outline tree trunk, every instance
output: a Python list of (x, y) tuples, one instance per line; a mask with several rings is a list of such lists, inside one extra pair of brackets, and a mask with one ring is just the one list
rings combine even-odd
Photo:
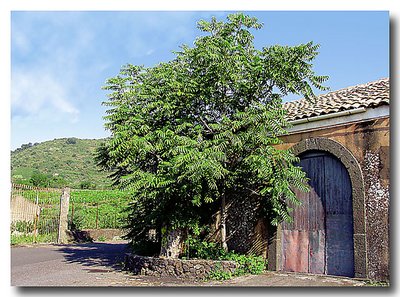
[(226, 208), (225, 193), (222, 194), (221, 203), (221, 238), (222, 248), (226, 251), (228, 251), (228, 249), (226, 241)]
[(173, 258), (178, 258), (181, 253), (182, 253), (184, 240), (184, 233), (182, 229), (170, 229), (165, 226), (163, 226), (161, 232), (161, 246), (160, 257)]

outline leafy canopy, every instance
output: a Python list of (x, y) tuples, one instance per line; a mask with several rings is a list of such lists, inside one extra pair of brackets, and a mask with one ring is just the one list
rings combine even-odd
[(229, 15), (226, 22), (215, 20), (198, 22), (198, 29), (207, 34), (196, 39), (192, 48), (183, 44), (173, 60), (148, 68), (129, 64), (123, 67), (118, 75), (108, 80), (105, 89), (110, 91), (108, 100), (103, 104), (108, 107), (105, 125), (112, 135), (108, 143), (99, 150), (99, 163), (103, 168), (112, 169), (114, 181), (122, 187), (127, 187), (135, 192), (136, 200), (132, 205), (130, 238), (137, 241), (148, 228), (167, 223), (173, 226), (195, 226), (211, 217), (211, 212), (223, 194), (227, 197), (240, 194), (243, 200), (250, 195), (257, 195), (270, 215), (273, 225), (282, 220), (290, 220), (288, 202), (298, 203), (292, 187), (307, 190), (305, 174), (294, 164), (299, 161), (290, 151), (277, 149), (274, 145), (281, 143), (279, 136), (285, 134), (288, 125), (282, 105), (282, 97), (290, 93), (300, 94), (312, 100), (315, 96), (312, 88), (326, 90), (322, 84), (328, 77), (315, 75), (312, 63), (318, 53), (319, 46), (311, 42), (292, 47), (277, 45), (256, 49), (253, 44), (253, 36), (250, 31), (263, 28), (256, 18), (239, 13)]

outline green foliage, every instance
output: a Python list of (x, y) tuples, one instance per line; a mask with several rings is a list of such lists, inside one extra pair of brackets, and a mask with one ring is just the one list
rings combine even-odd
[(12, 222), (10, 226), (11, 230), (11, 233), (15, 231), (23, 233), (30, 233), (34, 231), (34, 222), (32, 221), (14, 221), (16, 222)]
[(106, 241), (106, 237), (104, 236), (99, 236), (97, 240), (97, 241), (104, 242)]
[(82, 181), (79, 186), (80, 189), (95, 189), (96, 187), (96, 185), (91, 183), (90, 181)]
[(216, 280), (221, 281), (231, 279), (233, 275), (232, 274), (231, 272), (225, 271), (222, 269), (221, 265), (216, 264), (215, 268), (209, 273), (206, 280)]
[(186, 245), (188, 249), (185, 254), (189, 256), (189, 258), (210, 259), (221, 259), (226, 256), (226, 252), (221, 248), (220, 244), (213, 242), (208, 242), (203, 240), (199, 240), (199, 239), (195, 237), (189, 236), (186, 241)]
[(11, 245), (31, 244), (34, 243), (48, 243), (55, 242), (57, 237), (57, 233), (47, 233), (45, 234), (39, 234), (36, 236), (32, 234), (26, 234), (18, 235), (12, 234), (11, 237)]
[(267, 261), (260, 256), (249, 255), (245, 255), (237, 254), (233, 252), (229, 252), (225, 257), (224, 260), (226, 260), (235, 261), (238, 266), (238, 267), (235, 271), (234, 276), (238, 276), (248, 274), (261, 274), (266, 269)]
[(66, 143), (67, 144), (72, 144), (72, 145), (77, 143), (77, 138), (67, 138)]
[[(133, 199), (132, 194), (126, 191), (110, 190), (106, 191), (92, 190), (72, 190), (71, 194), (68, 218), (68, 229), (72, 231), (86, 229), (92, 229), (123, 228), (127, 223), (127, 219), (128, 215), (127, 210), (129, 202)], [(29, 221), (15, 221), (11, 225), (12, 242), (16, 244), (31, 242), (35, 239), (32, 233), (37, 232), (36, 242), (48, 242), (56, 240), (58, 232), (58, 226), (61, 190), (47, 189), (48, 190), (32, 189), (19, 189), (17, 194), (36, 204), (40, 207), (40, 214), (35, 220)]]
[(307, 190), (305, 174), (295, 165), (299, 160), (289, 151), (279, 149), (275, 146), (281, 143), (280, 136), (285, 134), (288, 125), (282, 105), (282, 96), (291, 93), (300, 94), (311, 100), (314, 96), (311, 88), (326, 89), (322, 84), (328, 77), (316, 76), (312, 68), (312, 62), (317, 55), (319, 46), (311, 42), (294, 47), (273, 46), (256, 49), (253, 44), (253, 36), (250, 31), (262, 28), (256, 19), (239, 13), (230, 15), (225, 23), (214, 18), (209, 22), (200, 20), (198, 27), (204, 35), (196, 39), (193, 47), (183, 45), (173, 60), (150, 68), (128, 64), (122, 68), (119, 75), (108, 80), (104, 89), (109, 91), (109, 100), (103, 103), (108, 107), (105, 126), (111, 133), (111, 137), (98, 151), (97, 162), (103, 169), (111, 170), (114, 183), (133, 192), (136, 199), (131, 205), (129, 238), (133, 241), (144, 240), (149, 228), (159, 228), (166, 223), (170, 226), (189, 229), (207, 222), (211, 214), (218, 210), (218, 204), (222, 197), (228, 198), (235, 194), (245, 198), (256, 194), (260, 199), (266, 213), (274, 225), (283, 220), (290, 220), (288, 201), (299, 204), (292, 187)]
[[(82, 182), (90, 182), (90, 189), (108, 189), (112, 188), (107, 172), (100, 171), (96, 164), (95, 157), (96, 149), (106, 140), (100, 139), (61, 138), (50, 141), (28, 145), (23, 145), (23, 149), (17, 149), (11, 152), (11, 170), (12, 182), (20, 184), (37, 185), (47, 187), (54, 187), (61, 188), (65, 186), (79, 189)], [(42, 175), (42, 181), (37, 181), (37, 174)]]
[(226, 252), (219, 244), (198, 240), (191, 238), (190, 241), (190, 258), (196, 258), (212, 260), (227, 260), (236, 262), (237, 268), (233, 273), (222, 270), (221, 266), (217, 264), (214, 270), (211, 271), (207, 278), (210, 280), (226, 280), (231, 278), (231, 277), (249, 274), (260, 274), (264, 272), (267, 266), (267, 260), (260, 256), (238, 254), (233, 251)]
[(127, 224), (127, 218), (128, 216), (127, 209), (130, 202), (133, 198), (132, 194), (127, 191), (111, 190), (72, 190), (71, 195), (69, 217), (69, 222), (71, 230), (93, 229), (122, 228)]
[[(186, 242), (186, 246), (188, 247), (188, 251), (185, 253), (191, 258), (195, 258), (211, 260), (228, 260), (237, 262), (238, 267), (233, 275), (233, 276), (237, 276), (247, 274), (259, 274), (263, 272), (266, 268), (267, 260), (259, 256), (238, 254), (233, 251), (226, 252), (218, 243), (202, 240), (198, 237), (194, 236), (189, 236)], [(215, 271), (218, 276), (219, 271)]]
[[(59, 218), (55, 216), (47, 215), (49, 216), (45, 216), (45, 218), (38, 221), (38, 223), (37, 228), (39, 233), (42, 234), (56, 233), (58, 232), (59, 222)], [(47, 214), (42, 214), (45, 215)]]
[(248, 274), (260, 274), (264, 272), (266, 268), (267, 264), (267, 260), (264, 259), (260, 256), (249, 255), (245, 255), (237, 254), (233, 252), (229, 252), (223, 257), (218, 260), (224, 260), (235, 261), (237, 266), (236, 270), (232, 273), (222, 270), (220, 266), (217, 265), (215, 269), (211, 271), (207, 278), (210, 280), (226, 280), (231, 278)]
[[(71, 194), (68, 217), (68, 226), (69, 230), (95, 229), (122, 228), (127, 224), (128, 213), (127, 211), (129, 203), (135, 198), (128, 191), (110, 190), (71, 190)], [(29, 201), (36, 203), (36, 198), (41, 210), (37, 226), (39, 233), (49, 233), (57, 230), (58, 224), (60, 206), (59, 206), (61, 191), (59, 190), (55, 191), (23, 190), (19, 194)], [(13, 222), (11, 231), (17, 231), (26, 233), (33, 232), (33, 222)]]
[(388, 281), (377, 281), (369, 280), (365, 280), (364, 283), (365, 286), (376, 287), (388, 287), (390, 286), (390, 282)]
[(49, 181), (50, 179), (48, 175), (38, 172), (36, 172), (31, 176), (30, 181), (33, 186), (42, 187), (48, 187), (49, 185)]

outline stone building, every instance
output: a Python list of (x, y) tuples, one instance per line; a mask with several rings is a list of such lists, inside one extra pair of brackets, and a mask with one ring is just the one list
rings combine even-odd
[[(389, 78), (320, 95), (315, 104), (302, 99), (284, 104), (288, 118), (293, 126), (289, 130), (289, 134), (282, 137), (284, 143), (279, 147), (283, 149), (290, 149), (301, 159), (300, 163), (310, 179), (311, 192), (307, 193), (296, 193), (303, 203), (293, 211), (294, 223), (283, 223), (275, 229), (267, 226), (266, 220), (257, 220), (238, 202), (233, 208), (240, 207), (243, 218), (239, 221), (247, 221), (246, 230), (240, 231), (238, 220), (233, 219), (228, 227), (232, 236), (228, 245), (233, 249), (261, 254), (267, 257), (269, 262), (269, 269), (276, 270), (359, 277), (377, 280), (388, 280), (390, 267), (389, 233), (389, 145), (390, 135), (389, 100)], [(257, 202), (250, 202), (249, 210), (257, 207)], [(243, 242), (244, 232), (249, 240)]]

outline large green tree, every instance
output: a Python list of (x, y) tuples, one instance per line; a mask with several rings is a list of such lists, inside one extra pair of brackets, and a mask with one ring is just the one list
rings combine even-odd
[(307, 190), (305, 174), (295, 165), (298, 160), (290, 151), (277, 149), (275, 145), (281, 143), (279, 136), (284, 135), (288, 125), (282, 105), (282, 97), (290, 93), (299, 94), (311, 100), (315, 97), (312, 87), (324, 90), (323, 82), (327, 80), (327, 76), (317, 76), (312, 69), (312, 62), (317, 55), (319, 46), (311, 42), (292, 47), (275, 45), (258, 49), (254, 48), (252, 31), (263, 27), (256, 18), (239, 13), (229, 15), (225, 23), (214, 18), (209, 21), (199, 21), (198, 28), (205, 34), (195, 40), (193, 47), (183, 45), (173, 60), (148, 68), (127, 64), (117, 76), (108, 80), (105, 89), (110, 91), (108, 101), (103, 103), (108, 107), (105, 126), (111, 133), (111, 138), (99, 151), (99, 163), (103, 168), (112, 169), (114, 181), (122, 187), (129, 187), (136, 195), (131, 207), (129, 238), (134, 242), (142, 241), (151, 227), (161, 230), (160, 234), (184, 228), (195, 230), (199, 225), (206, 223), (217, 206), (221, 208), (221, 243), (226, 250), (225, 206), (231, 196), (240, 192), (242, 199), (257, 194), (273, 225), (283, 220), (290, 220), (288, 202), (299, 203), (292, 188)]

